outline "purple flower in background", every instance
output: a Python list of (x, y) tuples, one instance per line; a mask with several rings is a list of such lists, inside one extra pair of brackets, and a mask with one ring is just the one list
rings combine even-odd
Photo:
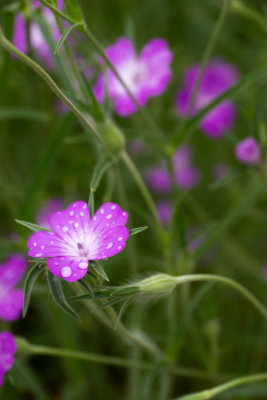
[(22, 255), (16, 254), (12, 254), (6, 262), (0, 265), (0, 318), (5, 321), (12, 321), (17, 320), (20, 316), (23, 306), (24, 294), (22, 289), (17, 289), (16, 286), (20, 281), (24, 274), (26, 267), (26, 259)]
[(179, 147), (174, 155), (173, 159), (174, 171), (174, 176), (175, 182), (177, 186), (183, 189), (188, 189), (192, 188), (197, 185), (200, 179), (200, 174), (199, 169), (192, 165), (192, 160), (193, 156), (192, 149), (188, 146), (184, 145)]
[(147, 147), (145, 143), (145, 142), (140, 139), (133, 139), (129, 141), (128, 145), (129, 151), (132, 156), (137, 156), (147, 151)]
[(171, 183), (171, 177), (167, 170), (164, 166), (160, 167), (154, 167), (149, 170), (146, 175), (146, 180), (150, 188), (156, 192), (160, 194), (165, 194), (170, 192), (172, 184)]
[(215, 179), (219, 180), (224, 178), (230, 173), (230, 169), (228, 165), (227, 164), (223, 162), (216, 163), (213, 169), (213, 174)]
[(16, 351), (16, 344), (15, 340), (13, 336), (10, 332), (0, 332), (0, 387), (1, 385), (2, 387), (3, 383), (4, 374), (11, 369), (14, 361), (14, 355)]
[[(165, 40), (158, 38), (153, 39), (146, 44), (138, 56), (130, 39), (124, 37), (119, 39), (112, 45), (105, 50), (107, 56), (141, 106), (145, 105), (150, 97), (157, 96), (164, 92), (171, 78), (172, 73), (170, 67), (173, 55)], [(137, 108), (110, 68), (107, 72), (107, 92), (114, 105), (115, 112), (119, 115), (125, 117), (135, 112)], [(105, 74), (102, 72), (94, 88), (94, 92), (96, 97), (99, 102), (103, 102), (105, 93)]]
[[(203, 77), (198, 90), (191, 114), (192, 117), (203, 108), (212, 102), (212, 101), (237, 82), (239, 74), (237, 70), (231, 65), (225, 62), (218, 60), (214, 60), (209, 62), (204, 72)], [(207, 136), (213, 139), (217, 139), (223, 136), (225, 132), (232, 128), (235, 118), (235, 107), (231, 101), (225, 100), (218, 105), (203, 118), (200, 123), (200, 127)], [(200, 72), (200, 65), (197, 64), (187, 69), (185, 73), (182, 87), (178, 92), (176, 98), (176, 107), (180, 117), (184, 117), (188, 114), (192, 99), (192, 96), (197, 79)]]
[(163, 226), (167, 226), (169, 223), (171, 219), (173, 211), (173, 207), (171, 203), (167, 201), (161, 201), (156, 204), (156, 207), (159, 218)]
[(51, 214), (62, 209), (63, 205), (61, 199), (57, 198), (51, 198), (46, 201), (46, 202), (42, 210), (38, 213), (37, 218), (37, 224), (45, 228), (50, 229), (51, 227), (49, 222), (49, 218)]
[(259, 164), (260, 160), (260, 146), (256, 139), (252, 137), (247, 137), (247, 138), (238, 143), (238, 144), (235, 149), (236, 158), (241, 162), (243, 163), (255, 165)]
[[(50, 49), (42, 32), (37, 22), (31, 20), (30, 25), (30, 42), (32, 47), (36, 52), (40, 58), (44, 60), (47, 66), (50, 68), (53, 66), (53, 60)], [(26, 28), (26, 21), (24, 15), (20, 12), (15, 18), (14, 24), (13, 39), (13, 43), (21, 52), (28, 53), (27, 33)], [(59, 40), (61, 36), (53, 13), (49, 8), (43, 7), (42, 10), (42, 14), (49, 28), (56, 44)], [(38, 0), (34, 0), (32, 4), (34, 11), (42, 5)], [(61, 0), (58, 3), (58, 8), (61, 9), (63, 8), (64, 2)]]
[(30, 250), (28, 254), (35, 258), (48, 257), (47, 264), (50, 271), (55, 275), (62, 278), (67, 281), (72, 282), (80, 279), (87, 273), (89, 260), (97, 260), (106, 259), (122, 251), (125, 247), (129, 232), (125, 225), (128, 217), (128, 213), (124, 211), (115, 203), (104, 203), (97, 211), (91, 220), (88, 205), (82, 201), (77, 201), (70, 205), (66, 210), (53, 213), (49, 219), (50, 225), (54, 232), (41, 231), (35, 232), (29, 239), (27, 244)]
[[(199, 169), (195, 167), (192, 163), (193, 154), (192, 149), (188, 146), (183, 145), (179, 147), (174, 155), (172, 160), (173, 164), (174, 176), (174, 183), (181, 189), (190, 189), (197, 185), (200, 179), (200, 174)], [(149, 170), (146, 175), (146, 180), (150, 188), (156, 192), (160, 194), (168, 194), (171, 190), (172, 186), (172, 182), (171, 177), (165, 166), (161, 166), (157, 167), (154, 167)]]
[(263, 275), (266, 280), (267, 280), (267, 262), (263, 267)]

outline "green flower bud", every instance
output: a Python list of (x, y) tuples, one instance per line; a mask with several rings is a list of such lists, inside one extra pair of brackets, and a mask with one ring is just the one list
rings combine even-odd
[(105, 122), (98, 125), (98, 130), (106, 145), (111, 154), (116, 155), (122, 151), (125, 147), (125, 139), (123, 134), (119, 128), (109, 119), (107, 119), (104, 121)]
[(165, 293), (173, 290), (177, 284), (177, 280), (176, 277), (165, 274), (156, 274), (139, 282), (135, 285), (139, 287), (139, 288), (141, 292), (145, 293), (154, 294), (163, 294)]

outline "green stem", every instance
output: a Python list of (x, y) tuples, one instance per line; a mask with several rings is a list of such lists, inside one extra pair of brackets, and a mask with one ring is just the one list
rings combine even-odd
[(219, 282), (229, 286), (233, 288), (242, 294), (260, 313), (267, 321), (267, 310), (265, 306), (247, 289), (242, 285), (230, 278), (218, 275), (202, 274), (194, 274), (192, 275), (185, 275), (176, 277), (177, 284), (188, 282), (199, 281), (208, 281)]
[(265, 380), (267, 380), (267, 373), (265, 372), (263, 373), (262, 373), (251, 375), (246, 376), (234, 379), (224, 384), (222, 384), (211, 389), (209, 389), (196, 393), (176, 398), (175, 400), (208, 400), (212, 399), (218, 395), (225, 392), (230, 389), (235, 387), (249, 383), (257, 382)]
[(40, 0), (40, 2), (56, 14), (66, 21), (74, 25), (75, 24), (78, 22), (73, 19), (68, 15), (61, 11), (55, 6), (50, 3), (46, 0)]
[(267, 33), (267, 21), (266, 17), (261, 15), (256, 11), (253, 10), (248, 7), (245, 3), (238, 0), (234, 0), (232, 4), (232, 10), (248, 18), (253, 21), (258, 25)]
[(3, 34), (0, 29), (0, 45), (6, 50), (10, 53), (15, 55), (23, 62), (36, 72), (48, 85), (51, 89), (65, 104), (76, 116), (94, 135), (99, 142), (104, 145), (103, 139), (101, 137), (92, 119), (90, 119), (83, 114), (68, 98), (57, 85), (48, 73), (37, 63), (25, 54), (16, 48)]
[(123, 151), (121, 154), (121, 157), (130, 172), (136, 183), (145, 200), (154, 220), (157, 227), (160, 233), (162, 230), (161, 225), (156, 209), (154, 201), (144, 182), (142, 178), (127, 152)]
[[(218, 20), (212, 33), (209, 40), (203, 55), (200, 65), (200, 70), (196, 81), (193, 90), (191, 98), (189, 104), (188, 108), (187, 117), (189, 117), (193, 111), (197, 95), (201, 84), (207, 63), (210, 57), (216, 41), (218, 37), (221, 30), (229, 9), (232, 0), (225, 0), (220, 14)], [(187, 121), (185, 120), (184, 124)]]
[[(155, 368), (155, 364), (149, 362), (139, 361), (123, 358), (103, 355), (101, 354), (92, 353), (62, 348), (58, 348), (31, 344), (21, 337), (16, 337), (17, 352), (23, 354), (52, 356), (53, 357), (71, 358), (101, 364), (117, 366), (121, 367), (142, 369), (149, 370)], [(202, 379), (218, 379), (218, 375), (209, 374), (199, 370), (185, 367), (167, 366), (172, 373), (179, 376), (187, 376)]]

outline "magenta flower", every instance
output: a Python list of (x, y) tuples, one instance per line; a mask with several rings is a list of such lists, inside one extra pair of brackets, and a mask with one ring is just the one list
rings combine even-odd
[(160, 194), (165, 194), (170, 192), (171, 190), (172, 183), (171, 181), (171, 177), (167, 170), (164, 166), (160, 166), (158, 167), (154, 167), (149, 170), (146, 175), (146, 180), (149, 187), (156, 192)]
[(179, 147), (174, 155), (173, 159), (174, 171), (174, 176), (175, 182), (179, 188), (184, 189), (190, 189), (196, 186), (200, 180), (200, 174), (199, 169), (192, 165), (192, 160), (193, 156), (192, 149), (188, 146), (183, 145)]
[(236, 158), (242, 163), (255, 165), (259, 164), (260, 160), (260, 146), (256, 139), (252, 137), (247, 137), (247, 138), (238, 143), (238, 144), (235, 149)]
[[(107, 56), (141, 106), (145, 105), (150, 97), (157, 96), (164, 92), (171, 78), (171, 72), (170, 65), (173, 56), (165, 40), (158, 38), (153, 39), (146, 44), (139, 55), (136, 54), (134, 47), (130, 39), (124, 37), (119, 39), (112, 45), (105, 50)], [(127, 93), (112, 71), (108, 68), (107, 75), (107, 92), (114, 105), (115, 112), (119, 115), (125, 117), (135, 112), (137, 108)], [(96, 97), (99, 102), (103, 102), (105, 93), (105, 76), (102, 72), (94, 88), (94, 92)]]
[(14, 361), (14, 355), (16, 351), (16, 344), (15, 340), (13, 336), (10, 332), (0, 332), (0, 387), (1, 385), (2, 387), (3, 383), (4, 374), (11, 369)]
[[(172, 160), (174, 175), (174, 183), (181, 189), (190, 189), (197, 185), (200, 179), (200, 173), (198, 169), (192, 164), (192, 160), (193, 156), (192, 149), (188, 146), (183, 145), (179, 147), (174, 155)], [(146, 180), (149, 187), (156, 192), (160, 194), (167, 194), (171, 191), (172, 185), (172, 180), (170, 175), (165, 166), (161, 166), (157, 167), (154, 167), (149, 170), (146, 175)]]
[(218, 162), (220, 163), (215, 164), (213, 170), (213, 174), (214, 178), (219, 180), (224, 178), (230, 173), (230, 169), (228, 165), (227, 164), (223, 162)]
[(18, 254), (12, 254), (9, 258), (4, 264), (0, 265), (0, 318), (5, 321), (12, 321), (16, 320), (20, 317), (23, 306), (24, 296), (22, 289), (17, 289), (16, 286), (20, 281), (25, 271), (27, 263), (25, 258)]
[(54, 232), (40, 231), (36, 232), (28, 239), (29, 255), (38, 258), (43, 257), (48, 258), (47, 263), (49, 270), (55, 275), (62, 278), (67, 281), (72, 282), (81, 279), (86, 273), (88, 269), (89, 260), (97, 260), (106, 259), (122, 251), (125, 247), (129, 232), (125, 225), (128, 217), (128, 213), (124, 211), (115, 203), (104, 203), (97, 211), (91, 220), (88, 205), (82, 201), (77, 201), (70, 205), (66, 210), (53, 213), (49, 219), (50, 225)]
[(171, 219), (173, 211), (173, 207), (171, 203), (167, 201), (161, 201), (156, 204), (156, 207), (159, 218), (163, 226), (167, 226), (169, 223)]
[[(44, 60), (47, 66), (51, 68), (53, 65), (53, 60), (50, 49), (42, 32), (39, 26), (36, 21), (30, 21), (30, 42), (32, 47), (36, 52), (39, 57)], [(28, 48), (26, 26), (26, 22), (25, 18), (21, 12), (16, 16), (14, 24), (13, 42), (16, 47), (21, 51), (28, 54)], [(49, 8), (43, 7), (42, 9), (42, 13), (45, 20), (50, 29), (55, 42), (56, 43), (58, 42), (61, 36), (55, 19), (53, 13)], [(34, 11), (42, 5), (38, 0), (34, 0), (32, 4)], [(58, 3), (59, 10), (63, 8), (64, 2), (61, 0)]]
[[(239, 76), (238, 72), (234, 67), (227, 63), (219, 60), (214, 60), (209, 62), (205, 70), (195, 101), (191, 116), (194, 116), (196, 113), (209, 104), (216, 98), (237, 82)], [(235, 107), (231, 101), (225, 100), (208, 113), (202, 120), (200, 124), (200, 127), (207, 136), (213, 139), (217, 139), (223, 136), (225, 132), (232, 128), (235, 118)], [(188, 114), (191, 100), (194, 89), (200, 70), (200, 65), (194, 65), (186, 70), (182, 87), (178, 92), (176, 98), (176, 107), (180, 117), (184, 117)]]
[(37, 224), (45, 228), (50, 229), (49, 216), (53, 213), (60, 210), (63, 206), (61, 199), (57, 198), (50, 198), (49, 200), (48, 198), (42, 210), (38, 213), (37, 218)]

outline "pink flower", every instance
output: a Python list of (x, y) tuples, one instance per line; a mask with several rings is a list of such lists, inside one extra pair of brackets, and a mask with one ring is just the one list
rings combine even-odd
[(167, 201), (161, 201), (156, 204), (156, 207), (159, 218), (163, 226), (167, 226), (169, 223), (171, 219), (173, 211), (173, 207), (171, 203)]
[[(209, 104), (216, 98), (235, 84), (239, 76), (238, 72), (234, 67), (227, 63), (219, 60), (214, 60), (209, 62), (206, 68), (200, 85), (197, 94), (191, 116), (193, 116), (203, 108)], [(200, 127), (207, 136), (213, 139), (217, 139), (223, 136), (225, 132), (232, 128), (235, 118), (235, 108), (232, 102), (225, 100), (209, 112), (202, 120), (200, 124)], [(185, 117), (189, 111), (189, 107), (194, 89), (200, 70), (200, 65), (194, 65), (186, 70), (182, 87), (178, 92), (176, 98), (176, 106), (178, 113), (181, 117)]]
[(260, 160), (260, 146), (256, 139), (252, 137), (247, 137), (247, 138), (238, 143), (238, 144), (235, 149), (236, 158), (242, 163), (255, 165), (259, 164)]
[(16, 286), (20, 281), (25, 271), (27, 263), (25, 258), (21, 255), (17, 254), (13, 254), (4, 264), (0, 265), (0, 318), (5, 321), (12, 321), (16, 320), (20, 317), (23, 306), (24, 296), (22, 289), (17, 289)]
[(173, 159), (174, 171), (174, 176), (175, 182), (179, 188), (184, 189), (190, 189), (196, 186), (200, 180), (200, 174), (199, 169), (192, 165), (192, 157), (193, 159), (192, 149), (188, 146), (184, 145), (179, 147), (174, 155)]
[(10, 332), (0, 332), (0, 387), (1, 385), (2, 387), (3, 383), (4, 374), (11, 369), (14, 361), (14, 355), (16, 351), (16, 344), (15, 340), (13, 336)]
[[(39, 57), (44, 60), (46, 64), (49, 68), (53, 67), (53, 58), (51, 54), (51, 51), (41, 30), (37, 22), (31, 20), (30, 25), (30, 40), (32, 48), (34, 49)], [(22, 13), (20, 13), (16, 16), (14, 24), (13, 42), (16, 47), (22, 52), (27, 53), (28, 49), (26, 27), (26, 21)], [(58, 42), (61, 36), (53, 13), (49, 8), (43, 7), (42, 10), (42, 14), (45, 20), (49, 27), (56, 44)], [(32, 4), (34, 10), (40, 7), (41, 3), (37, 0), (34, 0)], [(61, 10), (63, 8), (64, 2), (61, 0), (58, 2), (58, 6)]]
[(37, 218), (37, 224), (45, 228), (50, 229), (51, 227), (50, 228), (49, 218), (52, 213), (60, 210), (63, 206), (61, 199), (57, 198), (50, 198), (49, 200), (48, 198), (42, 210), (38, 213)]
[(213, 175), (215, 179), (219, 180), (224, 178), (230, 173), (230, 169), (228, 165), (227, 164), (223, 162), (218, 162), (220, 163), (215, 164), (213, 170)]
[[(173, 157), (172, 161), (174, 173), (174, 183), (181, 189), (190, 189), (194, 187), (199, 183), (200, 179), (200, 174), (199, 169), (195, 167), (192, 163), (193, 154), (192, 149), (188, 146), (182, 144), (177, 150)], [(157, 167), (154, 167), (149, 170), (146, 175), (146, 180), (150, 188), (156, 192), (160, 194), (168, 194), (171, 190), (172, 186), (172, 182), (171, 177), (165, 166), (161, 166)]]
[(146, 175), (146, 180), (148, 184), (149, 187), (156, 192), (160, 194), (165, 194), (170, 192), (172, 184), (171, 183), (171, 177), (168, 172), (166, 168), (164, 166), (160, 166), (158, 167), (154, 167), (149, 170)]
[(49, 232), (45, 231), (39, 231), (34, 233), (29, 239), (27, 244), (30, 250), (28, 254), (34, 258), (48, 257), (47, 264), (50, 271), (55, 275), (62, 278), (67, 281), (72, 282), (80, 279), (87, 273), (89, 260), (97, 260), (106, 259), (122, 251), (125, 247), (129, 235), (129, 231), (125, 226), (128, 216), (127, 212), (121, 210), (121, 209), (116, 203), (104, 203), (97, 211), (91, 220), (88, 205), (82, 201), (77, 201), (70, 205), (66, 210), (53, 213), (49, 219), (50, 225), (53, 231)]
[[(141, 106), (145, 105), (150, 97), (157, 96), (164, 92), (171, 78), (171, 72), (170, 65), (173, 56), (165, 40), (158, 38), (153, 39), (146, 44), (139, 55), (137, 55), (130, 39), (124, 37), (119, 39), (112, 45), (105, 50), (107, 56)], [(114, 105), (115, 112), (119, 115), (125, 117), (135, 112), (136, 107), (122, 85), (118, 80), (112, 70), (108, 68), (107, 77), (107, 92)], [(102, 72), (94, 88), (94, 92), (96, 97), (99, 102), (103, 102), (105, 91), (105, 76)]]

